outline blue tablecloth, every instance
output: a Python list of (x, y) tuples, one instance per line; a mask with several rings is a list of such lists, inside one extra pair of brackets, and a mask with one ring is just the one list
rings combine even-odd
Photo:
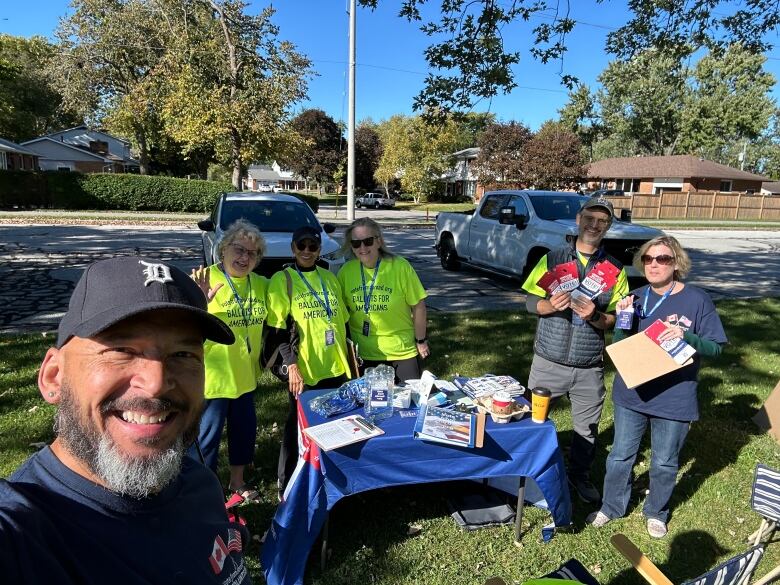
[[(295, 473), (277, 510), (261, 553), (262, 564), (268, 585), (289, 585), (302, 583), (308, 553), (327, 517), (327, 513), (342, 497), (368, 490), (391, 486), (461, 479), (475, 479), (509, 476), (533, 477), (544, 495), (556, 526), (568, 526), (571, 521), (571, 507), (564, 464), (557, 440), (556, 428), (551, 421), (541, 424), (532, 423), (529, 417), (505, 425), (487, 421), (484, 447), (477, 449), (462, 448), (412, 439), (415, 417), (401, 418), (397, 412), (393, 417), (382, 421), (379, 426), (385, 431), (384, 435), (328, 452), (322, 452), (304, 436), (301, 437), (303, 448)], [(326, 391), (313, 391), (304, 393), (298, 406), (300, 427), (313, 426), (326, 421), (308, 408), (308, 401)]]

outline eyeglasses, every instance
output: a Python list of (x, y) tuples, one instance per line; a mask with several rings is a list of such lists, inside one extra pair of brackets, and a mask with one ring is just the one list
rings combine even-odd
[(652, 256), (645, 254), (640, 257), (642, 264), (646, 266), (651, 264), (654, 260), (660, 265), (671, 265), (675, 260), (674, 256), (664, 254), (656, 256)]
[(250, 260), (255, 260), (258, 256), (258, 252), (255, 250), (249, 250), (237, 244), (231, 244), (230, 246), (234, 251), (235, 254), (239, 257), (246, 255)]
[(320, 244), (309, 240), (310, 243), (307, 245), (305, 240), (303, 241), (299, 241), (295, 242), (295, 246), (299, 251), (303, 251), (307, 250), (310, 252), (317, 252), (320, 248)]
[(594, 224), (600, 227), (604, 227), (609, 224), (610, 220), (601, 218), (597, 218), (592, 216), (586, 215), (581, 216), (582, 221), (588, 224)]
[(351, 246), (355, 249), (360, 249), (361, 245), (365, 245), (366, 247), (370, 247), (374, 244), (375, 238), (373, 235), (372, 237), (368, 237), (363, 239), (354, 239), (350, 240)]

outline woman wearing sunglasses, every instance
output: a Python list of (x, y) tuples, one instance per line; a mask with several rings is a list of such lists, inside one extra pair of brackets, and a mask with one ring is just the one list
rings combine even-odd
[(206, 407), (200, 424), (199, 443), (206, 465), (217, 473), (218, 455), (223, 429), (227, 421), (228, 457), (230, 468), (229, 489), (246, 501), (259, 501), (258, 491), (247, 485), (244, 479), (244, 470), (253, 460), (257, 424), (254, 399), (254, 394), (261, 371), (258, 360), (261, 351), (263, 324), (267, 316), (266, 299), (268, 278), (252, 273), (261, 260), (265, 250), (265, 241), (259, 230), (246, 220), (240, 219), (233, 223), (226, 231), (218, 246), (219, 263), (193, 272), (192, 276), (208, 299), (208, 310), (227, 324), (234, 333), (236, 341), (228, 346), (206, 341), (204, 347)]
[(356, 343), (365, 368), (384, 363), (394, 366), (397, 381), (420, 378), (420, 358), (427, 358), (430, 354), (426, 332), (427, 328), (426, 293), (416, 273), (407, 260), (392, 253), (385, 247), (380, 226), (370, 218), (359, 218), (346, 229), (343, 249), (345, 256), (352, 258), (341, 269), (338, 275), (350, 315), (349, 326), (352, 340)]
[(689, 257), (675, 238), (662, 235), (644, 244), (634, 258), (634, 265), (643, 273), (649, 284), (638, 289), (618, 303), (617, 310), (633, 310), (633, 324), (630, 330), (615, 329), (614, 341), (644, 330), (658, 319), (664, 322), (667, 329), (660, 335), (661, 340), (682, 339), (696, 350), (692, 364), (629, 390), (618, 373), (613, 384), (614, 418), (614, 443), (607, 460), (601, 509), (587, 517), (587, 522), (597, 527), (625, 515), (631, 494), (632, 468), (648, 424), (651, 432), (651, 452), (649, 492), (643, 510), (650, 536), (660, 538), (666, 535), (670, 500), (676, 481), (679, 455), (691, 423), (698, 420), (697, 382), (701, 356), (718, 357), (727, 339), (714, 305), (704, 290), (680, 282), (692, 267)]
[[(321, 233), (319, 227), (303, 226), (293, 232), (291, 247), (295, 263), (272, 276), (269, 288), (269, 326), (286, 332), (289, 336), (279, 346), (288, 373), (289, 409), (281, 444), (278, 468), (278, 485), (281, 492), (286, 486), (298, 460), (297, 411), (297, 398), (305, 389), (337, 388), (349, 378), (346, 323), (348, 318), (339, 281), (329, 270), (317, 266), (321, 244)], [(297, 344), (292, 339), (293, 329), (291, 321), (294, 325)]]

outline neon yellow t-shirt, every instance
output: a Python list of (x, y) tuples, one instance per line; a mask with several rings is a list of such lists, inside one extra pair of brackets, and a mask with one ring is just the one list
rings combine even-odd
[[(547, 263), (547, 255), (545, 255), (539, 261), (531, 272), (522, 286), (524, 290), (530, 293), (543, 298), (548, 297), (547, 293), (543, 288), (539, 287), (537, 283), (548, 270)], [(611, 312), (615, 311), (617, 302), (629, 293), (629, 288), (625, 269), (621, 267), (616, 283), (612, 289), (610, 300), (606, 311)], [(577, 257), (584, 267), (587, 265), (588, 259), (578, 252)]]
[[(350, 315), (349, 323), (352, 340), (358, 344), (360, 356), (368, 360), (399, 360), (415, 357), (417, 352), (411, 307), (428, 297), (418, 276), (407, 260), (397, 256), (381, 259), (372, 294), (368, 316), (364, 311), (364, 296), (371, 292), (371, 283), (376, 270), (364, 268), (365, 288), (364, 293), (360, 261), (356, 259), (348, 261), (340, 270), (338, 276)], [(369, 336), (364, 336), (364, 321), (369, 321)]]
[[(306, 385), (314, 385), (324, 379), (349, 373), (346, 349), (346, 332), (345, 327), (348, 317), (343, 299), (341, 288), (335, 276), (329, 271), (318, 267), (313, 271), (300, 272), (323, 303), (323, 282), (328, 292), (328, 299), (333, 315), (329, 322), (324, 305), (315, 297), (294, 268), (287, 268), (292, 284), (292, 299), (288, 298), (287, 281), (283, 270), (272, 276), (268, 291), (268, 324), (273, 327), (282, 328), (286, 327), (286, 319), (290, 313), (297, 326), (299, 337), (297, 364)], [(332, 334), (333, 338), (332, 344), (326, 341)]]
[[(230, 278), (249, 315), (245, 324), (241, 308), (222, 270), (215, 264), (209, 268), (210, 286), (214, 288), (219, 282), (223, 285), (208, 305), (209, 312), (219, 318), (228, 325), (234, 334), (236, 339), (232, 345), (223, 345), (207, 340), (204, 345), (205, 377), (205, 395), (206, 399), (223, 398), (236, 398), (255, 389), (261, 373), (259, 357), (261, 351), (263, 324), (268, 314), (266, 302), (268, 285), (268, 279), (253, 273), (244, 278)], [(251, 295), (249, 283), (251, 278)]]

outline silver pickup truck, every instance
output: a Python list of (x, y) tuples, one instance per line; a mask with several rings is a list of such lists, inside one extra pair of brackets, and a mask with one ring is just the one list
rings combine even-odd
[[(568, 192), (514, 190), (486, 192), (475, 210), (461, 213), (445, 212), (438, 214), (436, 224), (436, 248), (443, 268), (456, 271), (463, 262), (478, 269), (520, 279), (533, 268), (541, 257), (549, 251), (562, 245), (578, 233), (575, 217), (588, 197)], [(631, 266), (633, 255), (644, 242), (663, 234), (660, 230), (630, 223), (616, 218), (603, 241), (606, 252), (625, 264), (628, 276), (639, 276)]]

